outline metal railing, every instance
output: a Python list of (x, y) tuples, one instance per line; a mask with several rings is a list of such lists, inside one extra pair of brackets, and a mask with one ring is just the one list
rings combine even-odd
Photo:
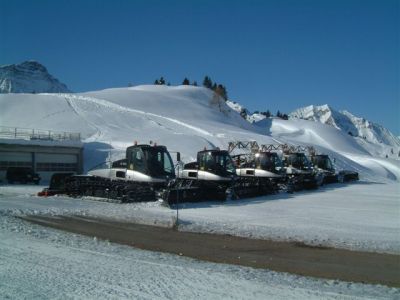
[(22, 128), (12, 127), (0, 126), (0, 138), (20, 139), (31, 140), (57, 141), (81, 141), (81, 137), (80, 133), (64, 132), (60, 132), (49, 130), (36, 129)]

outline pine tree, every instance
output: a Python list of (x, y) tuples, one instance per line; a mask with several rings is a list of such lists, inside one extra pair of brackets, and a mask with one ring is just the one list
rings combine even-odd
[(282, 119), (286, 120), (290, 119), (289, 118), (287, 114), (282, 114), (281, 118), (282, 116)]
[(214, 83), (213, 88), (214, 91), (226, 101), (227, 99), (227, 93), (225, 87), (223, 85)]
[(185, 77), (182, 83), (182, 85), (190, 85), (190, 83), (189, 79), (188, 79)]
[(270, 118), (271, 117), (271, 113), (268, 109), (265, 113), (266, 118)]
[(159, 81), (160, 86), (161, 85), (165, 85), (165, 81), (163, 77), (161, 77)]
[(194, 81), (193, 84), (193, 86), (198, 86), (197, 81)]
[(281, 113), (278, 109), (276, 116), (279, 118), (283, 117), (281, 115)]
[(155, 85), (159, 85), (160, 84), (157, 78), (154, 82)]
[(212, 89), (212, 84), (213, 86), (212, 79), (211, 81), (210, 77), (206, 76), (205, 77), (203, 81), (203, 86), (207, 88)]
[(218, 84), (216, 91), (219, 93), (222, 98), (224, 98), (225, 102), (228, 98), (227, 93), (225, 86), (221, 85), (223, 84)]

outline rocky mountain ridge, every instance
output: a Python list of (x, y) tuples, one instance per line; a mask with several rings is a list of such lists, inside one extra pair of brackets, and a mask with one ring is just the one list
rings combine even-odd
[(26, 61), (19, 64), (15, 64), (0, 66), (0, 93), (66, 93), (70, 91), (67, 86), (51, 75), (43, 65), (36, 61)]

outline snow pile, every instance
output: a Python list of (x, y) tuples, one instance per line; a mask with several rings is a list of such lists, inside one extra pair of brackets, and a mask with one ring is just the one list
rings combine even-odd
[(0, 93), (60, 93), (69, 92), (67, 86), (59, 81), (51, 75), (50, 75), (45, 67), (36, 61), (26, 61), (20, 64), (5, 65), (0, 67)]
[(311, 105), (297, 110), (289, 114), (290, 118), (296, 118), (314, 121), (330, 125), (346, 133), (355, 137), (359, 137), (371, 143), (378, 144), (382, 143), (390, 146), (400, 148), (400, 139), (393, 134), (381, 125), (371, 122), (363, 118), (357, 117), (347, 111), (336, 111), (327, 105), (317, 106)]

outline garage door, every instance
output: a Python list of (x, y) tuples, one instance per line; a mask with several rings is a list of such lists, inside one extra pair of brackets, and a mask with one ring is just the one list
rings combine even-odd
[(0, 154), (0, 170), (6, 171), (8, 167), (31, 167), (32, 165), (32, 158), (31, 153), (23, 152), (13, 152), (1, 151)]
[(77, 155), (71, 154), (59, 154), (41, 153), (37, 153), (35, 157), (36, 163), (36, 168), (38, 172), (45, 172), (64, 171), (68, 171), (77, 172), (78, 164), (78, 160)]

